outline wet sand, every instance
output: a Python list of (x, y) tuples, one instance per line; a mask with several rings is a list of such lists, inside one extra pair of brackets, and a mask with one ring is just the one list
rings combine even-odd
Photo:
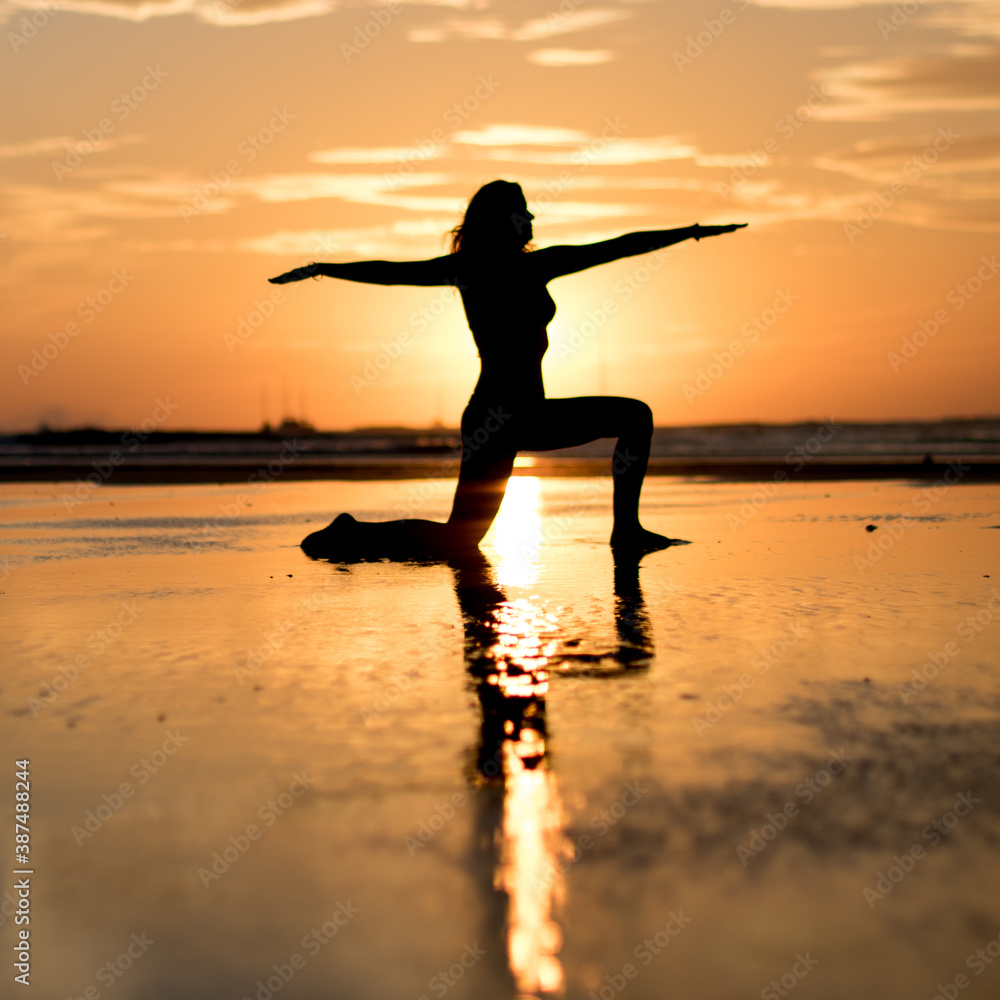
[[(1000, 799), (996, 777), (1000, 754), (1000, 491), (997, 486), (927, 481), (710, 483), (651, 477), (643, 492), (646, 527), (693, 542), (616, 568), (609, 553), (610, 497), (606, 479), (517, 477), (484, 550), (485, 563), (334, 565), (306, 560), (296, 542), (344, 508), (366, 518), (446, 516), (451, 485), (443, 480), (102, 487), (84, 502), (68, 505), (58, 484), (7, 484), (0, 495), (0, 596), (5, 638), (0, 740), (7, 761), (31, 758), (32, 984), (43, 998), (354, 998), (667, 997), (923, 998), (996, 995), (1000, 984)], [(12, 953), (11, 877), (4, 878), (0, 945)], [(0, 809), (10, 831), (14, 800), (7, 793)]]

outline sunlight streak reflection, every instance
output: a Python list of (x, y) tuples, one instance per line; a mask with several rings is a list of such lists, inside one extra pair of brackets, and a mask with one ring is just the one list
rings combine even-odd
[(521, 599), (499, 603), (495, 610), (496, 642), (490, 652), (494, 669), (489, 678), (503, 701), (505, 739), (500, 746), (504, 787), (502, 850), (497, 873), (497, 883), (508, 895), (507, 943), (509, 964), (519, 991), (525, 996), (558, 993), (563, 985), (563, 971), (557, 955), (562, 942), (562, 931), (554, 919), (554, 910), (561, 900), (562, 882), (553, 878), (562, 837), (562, 809), (557, 782), (546, 761), (545, 698), (548, 691), (548, 663), (555, 646), (554, 638), (544, 638), (545, 631), (554, 636), (553, 621), (531, 602)]
[(492, 528), (490, 541), (500, 557), (500, 563), (496, 571), (498, 586), (531, 586), (538, 578), (540, 568), (538, 556), (542, 539), (541, 524), (541, 482), (537, 477), (517, 476), (509, 480), (502, 505)]
[(638, 560), (618, 560), (614, 566), (614, 615), (617, 644), (606, 650), (604, 642), (583, 651), (557, 609), (550, 611), (537, 594), (508, 598), (502, 584), (532, 587), (541, 570), (537, 548), (540, 537), (538, 480), (520, 479), (505, 504), (492, 542), (501, 561), (495, 566), (482, 556), (455, 563), (454, 570), (465, 635), (465, 659), (481, 709), (481, 729), (469, 782), (483, 791), (477, 844), (488, 854), (488, 889), (505, 897), (490, 934), (505, 941), (506, 963), (519, 1000), (547, 1000), (566, 991), (566, 977), (560, 956), (565, 919), (565, 876), (570, 847), (565, 831), (562, 795), (550, 760), (546, 702), (552, 676), (605, 677), (646, 669), (653, 655), (651, 632), (638, 580)]

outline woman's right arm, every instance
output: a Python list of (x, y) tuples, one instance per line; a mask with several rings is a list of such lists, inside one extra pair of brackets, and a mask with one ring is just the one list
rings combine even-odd
[(412, 285), (419, 286), (458, 285), (458, 270), (453, 254), (436, 258), (417, 261), (367, 261), (344, 263), (314, 263), (294, 269), (269, 280), (272, 284), (282, 284), (314, 277), (326, 276), (359, 282), (383, 285)]

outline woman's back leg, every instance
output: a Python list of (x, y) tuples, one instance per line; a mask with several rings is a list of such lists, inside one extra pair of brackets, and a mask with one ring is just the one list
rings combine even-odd
[(474, 407), (470, 405), (463, 415), (461, 429), (463, 451), (458, 482), (448, 525), (461, 546), (468, 548), (476, 546), (486, 534), (501, 505), (512, 470), (517, 449), (516, 420), (501, 407), (492, 408)]

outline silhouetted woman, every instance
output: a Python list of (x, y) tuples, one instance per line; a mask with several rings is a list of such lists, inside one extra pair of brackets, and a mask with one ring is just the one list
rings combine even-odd
[(499, 509), (517, 452), (567, 448), (610, 436), (618, 439), (612, 464), (614, 524), (610, 543), (618, 552), (642, 553), (666, 547), (672, 540), (644, 529), (638, 519), (639, 496), (646, 469), (653, 426), (650, 408), (643, 401), (603, 395), (548, 400), (543, 387), (541, 362), (548, 345), (546, 329), (556, 310), (545, 285), (555, 278), (626, 257), (653, 251), (682, 241), (733, 232), (743, 225), (701, 226), (633, 233), (587, 245), (567, 245), (529, 251), (533, 219), (519, 184), (497, 180), (484, 185), (471, 199), (462, 222), (452, 233), (452, 253), (428, 260), (407, 262), (374, 261), (339, 264), (318, 263), (294, 269), (270, 281), (284, 283), (322, 275), (382, 285), (455, 286), (460, 290), (468, 322), (480, 355), (482, 371), (461, 422), (463, 450), (459, 479), (450, 517), (446, 523), (415, 519), (366, 523), (341, 514), (329, 527), (310, 536), (301, 544), (308, 554), (322, 557), (431, 553), (444, 554), (475, 548), (486, 533)]

